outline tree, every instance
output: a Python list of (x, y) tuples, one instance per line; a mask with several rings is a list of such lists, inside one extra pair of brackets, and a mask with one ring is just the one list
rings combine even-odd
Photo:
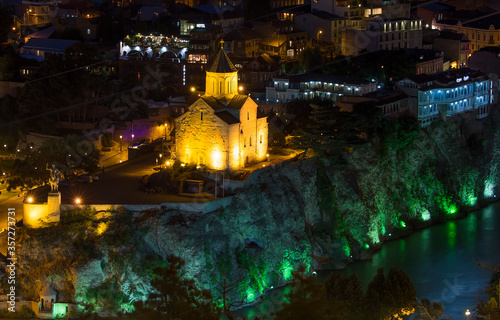
[(59, 141), (53, 140), (48, 140), (38, 149), (33, 151), (27, 155), (25, 160), (16, 160), (13, 169), (11, 173), (13, 177), (9, 181), (8, 189), (13, 189), (20, 187), (23, 189), (31, 189), (42, 184), (48, 180), (49, 176), (49, 171), (45, 170), (46, 165), (54, 162), (58, 163), (65, 175), (70, 174), (72, 169), (81, 169), (86, 172), (93, 173), (99, 168), (100, 152), (96, 149), (87, 150), (82, 154), (77, 151), (83, 152), (79, 147), (81, 139), (74, 135), (70, 135)]
[(222, 301), (222, 311), (229, 320), (233, 320), (234, 318), (232, 314), (233, 309), (240, 307), (248, 302), (245, 296), (238, 300), (231, 300), (231, 296), (235, 289), (239, 287), (241, 283), (241, 279), (234, 281), (229, 281), (227, 276), (225, 275), (225, 271), (221, 270), (222, 274), (222, 279), (219, 280), (215, 278), (215, 275), (212, 276), (217, 285), (216, 289), (219, 293)]
[(321, 51), (320, 47), (317, 45), (308, 45), (298, 54), (297, 58), (302, 72), (308, 72), (309, 70), (314, 69), (322, 65), (324, 61)]
[(216, 309), (209, 290), (199, 290), (195, 285), (193, 279), (186, 279), (181, 276), (180, 272), (185, 263), (182, 259), (171, 255), (167, 259), (169, 267), (157, 267), (153, 270), (154, 274), (151, 283), (156, 292), (151, 293), (146, 304), (146, 308), (138, 308), (139, 316), (141, 312), (158, 316), (162, 319), (219, 319), (219, 313)]
[(414, 304), (416, 300), (416, 295), (414, 287), (409, 278), (404, 271), (392, 267), (386, 277), (382, 268), (379, 268), (376, 275), (373, 280), (369, 283), (365, 297), (366, 315), (366, 319), (375, 319), (379, 320), (386, 319), (400, 319), (404, 315), (409, 315), (415, 311)]
[(383, 269), (379, 268), (376, 275), (368, 285), (367, 290), (365, 294), (364, 301), (365, 310), (364, 311), (366, 315), (371, 315), (366, 319), (382, 319), (383, 309), (383, 304), (384, 296), (386, 292), (385, 287), (385, 277)]
[(294, 280), (291, 286), (291, 291), (286, 297), (286, 301), (282, 304), (283, 309), (277, 312), (275, 319), (278, 320), (292, 320), (313, 319), (317, 320), (324, 319), (331, 319), (335, 314), (330, 312), (329, 308), (330, 306), (326, 298), (326, 291), (324, 285), (316, 281), (315, 277), (305, 274), (305, 267), (301, 266), (298, 270), (293, 272)]
[(407, 274), (402, 270), (392, 267), (389, 271), (385, 279), (384, 287), (385, 295), (383, 301), (383, 306), (386, 316), (391, 316), (397, 319), (402, 318), (403, 315), (409, 315), (415, 311), (414, 304), (416, 300), (416, 293), (414, 287)]
[(421, 301), (417, 299), (418, 304), (416, 310), (416, 317), (413, 319), (422, 320), (436, 320), (443, 314), (444, 310), (442, 304), (434, 301), (432, 303), (429, 299), (425, 298), (424, 297)]
[(336, 273), (331, 273), (326, 280), (325, 284), (328, 300), (337, 315), (343, 319), (364, 319), (364, 316), (359, 309), (363, 302), (364, 292), (360, 281), (356, 274), (353, 274), (347, 278), (343, 272), (338, 272)]

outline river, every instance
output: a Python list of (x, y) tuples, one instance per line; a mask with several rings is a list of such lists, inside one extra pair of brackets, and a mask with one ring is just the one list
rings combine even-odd
[[(456, 320), (465, 318), (466, 309), (472, 310), (477, 304), (479, 297), (486, 299), (484, 291), (493, 272), (478, 266), (476, 262), (480, 261), (495, 267), (500, 267), (500, 203), (495, 203), (476, 212), (471, 213), (465, 218), (430, 227), (416, 232), (408, 237), (386, 242), (380, 251), (376, 252), (371, 260), (357, 261), (349, 265), (344, 271), (348, 274), (356, 272), (365, 287), (376, 273), (378, 268), (383, 268), (386, 272), (393, 266), (404, 270), (412, 280), (419, 298), (425, 297), (433, 301), (442, 302), (445, 311)], [(262, 303), (250, 308), (243, 309), (241, 313), (247, 316), (260, 315), (270, 311), (277, 310), (284, 293), (288, 288), (272, 290), (264, 299)]]

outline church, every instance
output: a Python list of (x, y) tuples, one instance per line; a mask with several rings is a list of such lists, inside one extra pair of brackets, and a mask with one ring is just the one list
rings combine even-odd
[(187, 112), (175, 120), (175, 130), (176, 152), (177, 159), (186, 164), (191, 165), (203, 166), (207, 168), (221, 170), (228, 169), (235, 170), (243, 168), (250, 163), (265, 160), (267, 152), (268, 130), (267, 117), (258, 118), (257, 110), (258, 106), (248, 95), (239, 94), (237, 70), (232, 63), (223, 49), (221, 48), (210, 67), (206, 70), (206, 82), (205, 93), (189, 107)]

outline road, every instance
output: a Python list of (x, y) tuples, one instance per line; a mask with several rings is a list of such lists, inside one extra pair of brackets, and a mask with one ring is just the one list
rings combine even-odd
[(150, 194), (139, 190), (141, 178), (145, 175), (149, 175), (155, 172), (153, 168), (155, 164), (156, 154), (150, 153), (114, 166), (106, 168), (104, 173), (99, 174), (99, 180), (91, 183), (74, 183), (70, 186), (64, 185), (60, 185), (59, 190), (61, 191), (63, 204), (74, 204), (76, 198), (80, 198), (83, 204), (87, 203), (98, 204), (159, 204), (166, 201), (166, 195)]

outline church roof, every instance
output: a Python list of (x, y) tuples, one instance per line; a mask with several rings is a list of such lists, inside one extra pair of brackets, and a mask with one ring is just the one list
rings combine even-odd
[(247, 101), (248, 97), (247, 95), (241, 95), (237, 94), (239, 95), (234, 95), (232, 99), (228, 101), (225, 100), (225, 97), (221, 99), (218, 99), (212, 96), (204, 96), (200, 98), (207, 103), (213, 110), (225, 109), (226, 108), (235, 109), (239, 110), (244, 104)]
[(224, 109), (225, 107), (221, 102), (212, 96), (207, 97), (205, 96), (204, 96), (200, 98), (209, 105), (213, 110)]
[(246, 101), (247, 101), (248, 97), (247, 95), (238, 95), (240, 94), (236, 95), (232, 98), (227, 107), (229, 108), (236, 109), (241, 109), (241, 108)]
[(225, 111), (216, 112), (215, 115), (225, 122), (230, 125), (235, 124), (241, 122), (236, 118), (229, 112), (224, 110)]
[(209, 72), (224, 73), (237, 72), (237, 70), (232, 63), (223, 49), (220, 49), (215, 58), (212, 64), (208, 70), (206, 71)]

